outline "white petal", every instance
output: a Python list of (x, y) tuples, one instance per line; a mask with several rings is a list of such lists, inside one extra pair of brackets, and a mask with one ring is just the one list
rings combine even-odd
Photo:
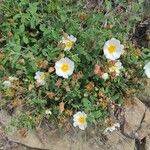
[(11, 87), (12, 85), (12, 83), (8, 80), (3, 82), (4, 86)]
[(56, 68), (56, 74), (59, 76), (63, 76), (63, 74), (61, 70), (60, 69), (59, 67), (57, 70)]
[(145, 70), (149, 69), (150, 71), (150, 62), (148, 62), (144, 67)]
[(44, 80), (37, 80), (37, 83), (40, 85), (45, 85), (46, 81)]
[(85, 125), (79, 125), (79, 127), (81, 130), (85, 130), (85, 129), (87, 126), (87, 124), (83, 124)]
[(69, 40), (75, 43), (77, 39), (77, 38), (72, 35), (68, 37)]
[(72, 116), (75, 118), (79, 116), (83, 114), (81, 113), (83, 112), (79, 111), (77, 113)]
[(63, 37), (61, 41), (60, 42), (65, 44), (65, 43), (69, 42), (67, 41), (69, 40)]
[(38, 75), (41, 74), (41, 73), (42, 72), (38, 71), (34, 74)]
[(107, 59), (114, 60), (116, 59), (114, 55), (114, 54), (107, 53), (109, 52), (106, 50), (105, 49), (104, 54)]
[(116, 130), (116, 129), (113, 125), (110, 129), (110, 132), (112, 132)]
[(64, 75), (61, 76), (66, 79), (70, 76), (64, 74)]
[(11, 77), (10, 75), (9, 80), (11, 81), (15, 81), (19, 79), (15, 77)]
[(108, 73), (104, 73), (102, 76), (103, 79), (106, 80), (110, 77), (109, 76)]
[(69, 51), (72, 47), (65, 47), (64, 49), (65, 51)]
[(113, 55), (113, 58), (114, 60), (119, 59), (122, 53), (121, 51), (117, 51), (111, 55)]
[(104, 131), (104, 134), (106, 134), (109, 130), (107, 127)]
[(45, 114), (50, 115), (53, 113), (48, 109), (45, 111)]
[(150, 77), (150, 70), (146, 69), (145, 72), (145, 73), (149, 79)]
[(74, 122), (73, 125), (75, 127), (79, 126), (78, 125), (77, 122)]
[(120, 124), (119, 123), (115, 123), (114, 126), (120, 128)]

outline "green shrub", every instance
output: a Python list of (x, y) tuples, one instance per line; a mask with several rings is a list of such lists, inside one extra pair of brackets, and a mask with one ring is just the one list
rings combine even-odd
[[(20, 115), (16, 118), (18, 127), (32, 127), (38, 125), (46, 117), (51, 123), (55, 123), (61, 126), (69, 122), (73, 114), (77, 111), (84, 111), (87, 115), (87, 119), (88, 123), (94, 123), (98, 118), (102, 120), (109, 115), (107, 108), (113, 104), (117, 105), (121, 104), (127, 99), (137, 92), (136, 91), (142, 87), (143, 65), (147, 56), (143, 53), (146, 49), (143, 50), (136, 47), (129, 38), (135, 29), (135, 23), (140, 20), (142, 9), (142, 1), (140, 0), (129, 5), (126, 1), (117, 1), (113, 3), (110, 1), (106, 0), (101, 8), (97, 11), (87, 10), (85, 0), (49, 0), (45, 1), (39, 0), (5, 0), (0, 8), (3, 15), (2, 21), (0, 28), (3, 40), (0, 56), (0, 77), (2, 82), (0, 83), (1, 95), (1, 108), (8, 108), (8, 104), (15, 108), (21, 107)], [(103, 45), (112, 37), (118, 39), (124, 46), (125, 53), (121, 55), (120, 60), (124, 68), (119, 75), (109, 74), (109, 79), (105, 80), (98, 74), (94, 74), (95, 65), (101, 66), (102, 70), (108, 72), (108, 69), (115, 61), (108, 61), (103, 52)], [(55, 63), (63, 57), (67, 57), (74, 62), (75, 68), (72, 75), (67, 78), (59, 77), (55, 72)], [(77, 39), (70, 51), (64, 51), (64, 44), (60, 43), (62, 36), (74, 35)], [(36, 83), (35, 74), (37, 71), (44, 72), (44, 77), (45, 83), (41, 86)], [(19, 79), (11, 81), (12, 87), (7, 87), (3, 85), (3, 81), (8, 81), (9, 76), (17, 77)], [(50, 110), (52, 114), (47, 115), (44, 110)]]

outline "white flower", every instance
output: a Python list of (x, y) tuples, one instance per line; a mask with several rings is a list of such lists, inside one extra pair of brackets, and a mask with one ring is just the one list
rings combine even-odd
[(15, 77), (10, 76), (9, 79), (9, 81), (14, 82), (12, 81), (17, 81), (18, 79), (19, 78)]
[(74, 62), (69, 59), (70, 58), (64, 57), (66, 58), (61, 58), (60, 60), (55, 63), (55, 67), (56, 73), (57, 75), (63, 77), (64, 78), (68, 78), (71, 74), (72, 76), (72, 74), (74, 70)]
[(121, 63), (119, 59), (113, 66), (109, 68), (110, 73), (115, 72), (116, 76), (119, 76), (120, 74), (120, 70), (123, 69), (122, 63)]
[(87, 115), (83, 112), (80, 111), (76, 113), (73, 117), (73, 121), (74, 121), (73, 125), (74, 127), (78, 126), (81, 130), (85, 130), (85, 129), (87, 126), (87, 122), (86, 121)]
[(12, 87), (12, 85), (11, 81), (7, 80), (3, 82), (4, 86), (8, 87)]
[(46, 77), (44, 72), (42, 72), (38, 71), (37, 73), (36, 71), (35, 77), (34, 77), (39, 85), (44, 85), (46, 83), (45, 79)]
[(8, 78), (9, 79), (3, 82), (4, 86), (9, 87), (13, 87), (13, 82), (19, 80), (17, 77), (13, 77), (11, 76)]
[(49, 110), (51, 109), (47, 109), (45, 112), (46, 115), (51, 115), (53, 113)]
[(123, 55), (124, 50), (124, 46), (120, 44), (120, 41), (114, 38), (112, 38), (106, 42), (103, 48), (104, 54), (105, 55), (107, 59), (114, 60), (118, 59), (118, 57), (119, 59), (122, 53)]
[(103, 79), (106, 80), (110, 77), (109, 76), (108, 73), (104, 73), (102, 76)]
[(68, 34), (66, 37), (62, 37), (62, 41), (61, 39), (60, 43), (63, 43), (65, 46), (64, 50), (67, 51), (69, 51), (73, 46), (77, 39), (78, 38), (76, 38), (72, 35), (69, 36)]
[(116, 130), (118, 129), (116, 128), (120, 128), (120, 124), (119, 123), (115, 123), (115, 124), (112, 125), (114, 126), (109, 127), (104, 130), (104, 134), (106, 134), (108, 132), (112, 132)]
[(148, 62), (144, 67), (145, 73), (149, 79), (150, 77), (150, 62)]

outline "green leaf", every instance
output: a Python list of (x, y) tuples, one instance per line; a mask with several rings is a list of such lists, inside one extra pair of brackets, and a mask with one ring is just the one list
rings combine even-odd
[(107, 11), (110, 11), (112, 8), (112, 2), (107, 0), (104, 2), (106, 3), (106, 7)]
[(34, 15), (37, 11), (38, 8), (37, 7), (38, 3), (37, 2), (35, 3), (29, 3), (29, 12)]
[(81, 101), (83, 101), (83, 106), (84, 106), (86, 110), (91, 110), (92, 106), (91, 102), (87, 99), (85, 98)]
[(77, 63), (81, 62), (80, 61), (80, 57), (79, 59), (78, 54), (74, 54), (76, 55), (72, 55), (72, 60)]
[(22, 34), (25, 30), (25, 28), (24, 24), (21, 24), (19, 28), (19, 30)]
[(100, 118), (102, 116), (102, 112), (100, 110), (92, 112), (92, 114), (96, 120), (97, 119)]
[(29, 41), (27, 37), (25, 35), (23, 38), (24, 43), (27, 44), (29, 43)]
[(86, 121), (87, 119), (87, 123), (88, 121), (91, 125), (95, 120), (95, 116), (94, 118), (93, 114), (89, 114), (87, 117)]
[(115, 101), (119, 99), (120, 98), (120, 94), (118, 93), (116, 94), (112, 97), (110, 98), (114, 101)]
[(46, 25), (44, 24), (40, 24), (40, 27), (39, 27), (41, 31), (45, 31)]
[(16, 19), (21, 18), (21, 14), (15, 14), (17, 15), (13, 16), (13, 20), (18, 20)]

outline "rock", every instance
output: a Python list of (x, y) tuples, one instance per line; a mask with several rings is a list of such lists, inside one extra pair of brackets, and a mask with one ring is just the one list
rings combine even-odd
[(150, 136), (148, 136), (146, 137), (145, 150), (150, 150)]
[(143, 92), (139, 92), (137, 95), (137, 96), (146, 106), (150, 107), (150, 80), (148, 79), (146, 79), (146, 83), (147, 83), (145, 86), (145, 90)]
[(135, 98), (132, 104), (128, 105), (125, 106), (124, 119), (125, 119), (123, 127), (123, 133), (131, 138), (132, 138), (136, 139), (141, 140), (150, 134), (150, 111), (139, 99)]
[(128, 105), (130, 104), (123, 106), (125, 107), (124, 118), (125, 119), (123, 127), (123, 134), (130, 137), (131, 138), (135, 138), (136, 140), (137, 136), (137, 133), (136, 133), (139, 128), (140, 128), (141, 124), (141, 122), (142, 122), (146, 111), (146, 107), (145, 106), (139, 99), (135, 98), (132, 103), (133, 104)]
[(33, 130), (29, 132), (28, 133), (26, 137), (22, 137), (18, 132), (16, 132), (12, 134), (7, 135), (9, 140), (15, 142), (15, 143), (19, 143), (28, 147), (33, 148), (37, 148), (43, 150), (61, 150), (59, 149), (68, 150), (86, 150), (105, 150), (105, 147), (104, 147), (102, 142), (98, 142), (98, 145), (97, 143), (94, 139), (92, 140), (88, 140), (86, 136), (86, 132), (79, 131), (76, 133), (71, 133), (61, 134), (58, 130), (54, 131), (42, 130), (41, 128), (41, 131), (36, 132), (38, 131)]
[(11, 120), (11, 117), (6, 111), (2, 110), (0, 112), (0, 124), (5, 125), (9, 124)]
[(107, 148), (107, 150), (134, 150), (135, 148), (135, 141), (134, 139), (130, 139), (121, 134), (120, 132), (116, 131), (114, 132), (110, 133), (112, 134), (107, 135), (108, 141), (106, 142)]
[(148, 136), (149, 134), (150, 136), (150, 112), (147, 108), (143, 119), (141, 123), (140, 127), (137, 131), (137, 135), (139, 140), (142, 140), (143, 138)]
[[(5, 135), (10, 142), (19, 144), (24, 145), (31, 148), (35, 148), (43, 150), (58, 150), (62, 149), (67, 150), (73, 149), (71, 150), (80, 150), (78, 149), (85, 150), (105, 150), (105, 147), (104, 147), (102, 142), (98, 141), (95, 141), (95, 138), (92, 137), (88, 138), (87, 139), (87, 134), (88, 134), (93, 131), (96, 133), (96, 131), (89, 129), (91, 130), (84, 131), (84, 132), (79, 130), (76, 128), (68, 133), (60, 133), (60, 131), (58, 130), (51, 130), (45, 125), (43, 125), (42, 128), (35, 129), (27, 132), (27, 134), (23, 134), (23, 136), (20, 131), (13, 127), (11, 127), (11, 129), (9, 132), (5, 133)], [(10, 122), (12, 117), (5, 111), (1, 111), (0, 116), (0, 127), (6, 127)], [(3, 129), (4, 128), (0, 128), (2, 131)], [(95, 133), (94, 136), (95, 137)]]
[[(98, 128), (89, 127), (86, 131), (81, 131), (76, 128), (71, 129), (70, 131), (66, 133), (62, 133), (61, 134), (59, 130), (53, 130), (51, 129), (44, 123), (41, 128), (35, 129), (31, 131), (27, 131), (29, 132), (23, 136), (21, 134), (18, 130), (14, 128), (14, 129), (7, 133), (7, 136), (8, 140), (12, 142), (21, 144), (31, 148), (35, 148), (43, 150), (58, 150), (62, 149), (67, 150), (73, 149), (71, 150), (92, 150), (128, 150), (134, 150), (135, 148), (135, 140), (133, 139), (137, 139), (141, 140), (150, 134), (150, 111), (146, 108), (144, 104), (137, 99), (134, 99), (132, 104), (124, 106), (126, 108), (121, 111), (125, 110), (124, 111), (124, 119), (125, 117), (123, 128), (123, 133), (122, 135), (120, 131), (115, 131), (106, 135), (106, 140), (103, 141), (101, 134), (101, 130)], [(5, 126), (10, 123), (11, 117), (6, 111), (1, 111), (0, 116), (0, 125)], [(150, 144), (149, 146), (150, 141), (147, 137), (146, 142), (147, 140), (146, 145), (147, 149), (145, 150), (150, 150)]]

